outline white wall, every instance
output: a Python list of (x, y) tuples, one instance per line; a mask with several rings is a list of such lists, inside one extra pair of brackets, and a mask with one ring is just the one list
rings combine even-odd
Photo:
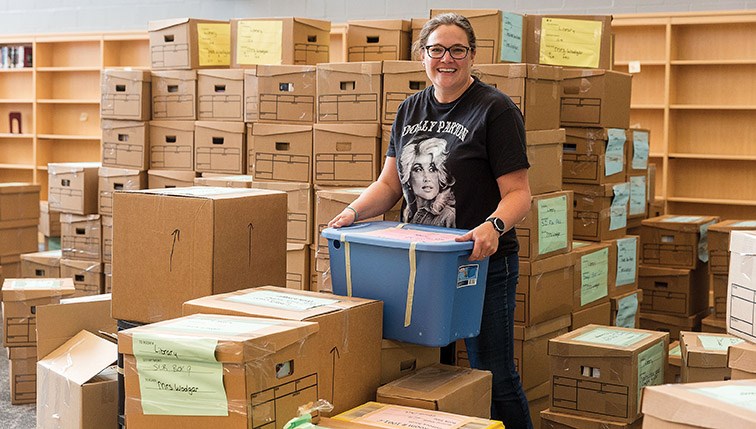
[(166, 18), (189, 17), (223, 19), (238, 17), (260, 17), (293, 16), (327, 19), (333, 22), (344, 22), (350, 19), (369, 19), (426, 17), (430, 8), (491, 8), (524, 13), (574, 13), (609, 14), (756, 9), (756, 0), (741, 1), (719, 0), (463, 0), (220, 0), (0, 0), (0, 35), (147, 29), (147, 21)]

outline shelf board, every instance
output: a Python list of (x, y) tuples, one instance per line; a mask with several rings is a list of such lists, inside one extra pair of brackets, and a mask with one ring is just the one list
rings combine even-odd
[(18, 164), (0, 163), (0, 169), (4, 169), (25, 170), (33, 170), (34, 166), (30, 164)]
[(614, 65), (617, 66), (628, 66), (630, 62), (634, 62), (636, 61), (640, 62), (641, 67), (646, 66), (663, 66), (667, 63), (666, 62), (665, 60), (635, 60), (631, 61), (615, 61)]
[(671, 104), (669, 109), (684, 110), (756, 110), (756, 105), (721, 105), (687, 104)]
[(42, 165), (35, 167), (38, 169), (36, 170), (40, 170), (47, 171), (48, 170), (48, 166), (46, 165)]
[(667, 197), (667, 202), (675, 202), (694, 203), (705, 204), (726, 205), (749, 206), (756, 206), (756, 200), (723, 199), (705, 198), (679, 197)]
[(33, 138), (33, 134), (26, 134), (6, 133), (0, 133), (0, 138), (29, 138), (29, 139)]
[(0, 99), (0, 104), (31, 104), (35, 101), (32, 99)]
[(669, 158), (688, 159), (717, 160), (747, 161), (756, 161), (756, 155), (734, 155), (712, 154), (704, 154), (682, 153), (669, 153)]
[(101, 100), (97, 99), (39, 99), (36, 101), (40, 104), (99, 104)]
[(82, 72), (95, 71), (100, 72), (101, 68), (97, 66), (90, 66), (88, 67), (38, 67), (35, 69), (39, 72)]
[(38, 134), (38, 139), (61, 140), (95, 140), (99, 141), (101, 138), (100, 134), (96, 136), (88, 135), (76, 135), (54, 134)]
[(31, 72), (33, 69), (33, 67), (24, 67), (22, 68), (0, 68), (0, 73), (18, 73)]
[(665, 105), (661, 104), (631, 104), (630, 108), (632, 109), (641, 110), (663, 110)]
[(659, 152), (650, 152), (649, 155), (649, 157), (654, 158), (661, 158), (665, 155), (663, 153)]
[(671, 65), (689, 66), (708, 65), (756, 65), (756, 59), (723, 59), (721, 60), (672, 60)]

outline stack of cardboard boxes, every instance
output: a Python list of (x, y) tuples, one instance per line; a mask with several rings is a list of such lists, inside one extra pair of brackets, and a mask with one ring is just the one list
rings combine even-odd
[(29, 183), (0, 183), (0, 278), (17, 278), (21, 276), (21, 269), (20, 254), (38, 251), (37, 226), (40, 215), (39, 195), (40, 187)]
[(60, 218), (60, 213), (55, 211), (50, 210), (48, 201), (40, 201), (40, 215), (38, 229), (44, 240), (44, 248), (50, 250), (59, 250), (60, 248), (61, 231)]

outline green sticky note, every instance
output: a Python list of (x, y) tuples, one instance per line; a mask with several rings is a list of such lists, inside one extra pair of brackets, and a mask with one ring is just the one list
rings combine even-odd
[(544, 254), (566, 248), (568, 244), (568, 237), (567, 230), (568, 222), (567, 197), (563, 195), (558, 197), (538, 200), (538, 231), (539, 245), (538, 254)]
[(631, 163), (633, 169), (645, 169), (648, 167), (649, 145), (649, 133), (646, 131), (633, 131), (633, 157)]
[(610, 223), (609, 230), (616, 230), (627, 226), (627, 222), (628, 204), (630, 196), (630, 185), (628, 182), (624, 182), (614, 185), (613, 188), (614, 196), (610, 208)]
[(699, 335), (699, 339), (701, 343), (703, 348), (707, 350), (718, 351), (725, 351), (732, 345), (736, 345), (745, 341), (739, 338), (732, 337), (726, 336), (704, 335)]
[(735, 223), (734, 222), (733, 226), (738, 227), (756, 227), (756, 221), (743, 221)]
[(626, 137), (625, 130), (613, 128), (608, 130), (608, 138), (605, 156), (605, 176), (609, 176), (622, 172), (624, 167), (624, 145), (626, 141)]
[(577, 341), (596, 344), (624, 347), (628, 347), (650, 336), (652, 334), (643, 332), (631, 331), (626, 331), (617, 329), (613, 329), (609, 327), (597, 327), (573, 339)]
[(500, 55), (501, 61), (518, 63), (523, 62), (522, 53), (523, 16), (515, 13), (504, 12), (502, 15), (502, 30)]
[(646, 176), (630, 176), (630, 190), (629, 211), (629, 215), (637, 215), (645, 213), (647, 200), (646, 193), (647, 188), (646, 183)]
[(327, 299), (309, 296), (290, 293), (286, 293), (264, 290), (260, 290), (241, 295), (232, 295), (223, 300), (228, 301), (252, 305), (291, 311), (297, 311), (301, 312), (328, 305), (340, 302), (338, 299)]
[(694, 389), (693, 391), (722, 402), (752, 411), (756, 413), (756, 390), (756, 386), (752, 385), (722, 385), (724, 386), (708, 387)]
[(145, 333), (134, 333), (133, 338), (133, 346), (140, 388), (142, 409), (145, 414), (156, 415), (221, 416), (228, 416), (228, 402), (223, 383), (223, 365), (214, 358), (217, 340), (206, 338), (178, 337)]
[(608, 295), (608, 248), (597, 251), (581, 256), (581, 306), (591, 303)]
[[(664, 368), (666, 364), (664, 357), (664, 341), (660, 341), (649, 348), (639, 353), (638, 358), (638, 398), (640, 398), (642, 387), (649, 386), (660, 385), (664, 383)], [(641, 403), (639, 399), (638, 404), (638, 411), (640, 412)]]
[(673, 356), (681, 356), (681, 349), (679, 344), (677, 345), (669, 351), (669, 354)]
[(616, 284), (617, 287), (634, 283), (636, 278), (637, 262), (637, 239), (636, 237), (617, 239), (617, 261)]
[(214, 335), (236, 335), (252, 333), (258, 331), (268, 328), (273, 325), (277, 325), (281, 323), (274, 320), (249, 319), (239, 318), (217, 318), (212, 316), (196, 315), (190, 318), (181, 318), (165, 322), (162, 326), (178, 331), (192, 333)]
[(633, 294), (620, 299), (618, 305), (618, 309), (615, 321), (615, 326), (629, 328), (635, 328), (635, 322), (638, 309), (638, 299), (637, 294)]
[(707, 263), (709, 259), (708, 244), (708, 228), (717, 221), (710, 221), (710, 222), (703, 224), (699, 226), (698, 256), (698, 257), (703, 263)]

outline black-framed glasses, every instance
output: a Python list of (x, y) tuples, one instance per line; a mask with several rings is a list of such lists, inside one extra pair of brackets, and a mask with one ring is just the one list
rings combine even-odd
[(471, 48), (467, 46), (460, 45), (456, 45), (449, 47), (445, 47), (441, 45), (436, 44), (434, 45), (428, 45), (424, 47), (429, 57), (435, 59), (441, 59), (445, 54), (448, 51), (450, 55), (453, 59), (460, 60), (466, 58)]

